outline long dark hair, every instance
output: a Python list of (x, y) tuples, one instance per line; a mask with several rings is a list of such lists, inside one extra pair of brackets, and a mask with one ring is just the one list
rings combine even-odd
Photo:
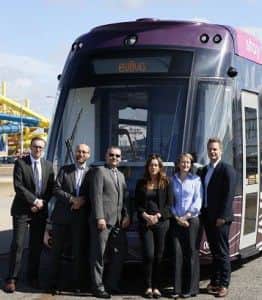
[(148, 158), (146, 162), (143, 180), (144, 180), (145, 187), (147, 184), (151, 179), (151, 177), (149, 171), (149, 166), (152, 160), (154, 160), (154, 159), (158, 161), (159, 166), (158, 183), (158, 188), (165, 189), (169, 182), (169, 180), (165, 172), (165, 170), (162, 159), (161, 158), (158, 154), (151, 154)]

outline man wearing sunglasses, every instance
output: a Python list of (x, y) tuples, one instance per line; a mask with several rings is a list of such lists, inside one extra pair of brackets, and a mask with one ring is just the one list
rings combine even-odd
[(27, 277), (30, 285), (35, 289), (38, 285), (38, 275), (41, 251), (43, 246), (43, 239), (47, 214), (47, 204), (52, 195), (54, 179), (54, 174), (52, 164), (44, 159), (42, 157), (46, 142), (41, 137), (36, 137), (31, 140), (30, 149), (30, 155), (24, 157), (16, 160), (13, 175), (15, 194), (11, 209), (11, 215), (13, 219), (13, 236), (10, 250), (9, 267), (9, 273), (4, 288), (5, 292), (12, 293), (16, 290), (16, 284), (21, 266), (23, 247), (26, 236), (28, 225), (30, 226), (29, 237), (28, 258)]
[[(105, 158), (106, 162), (105, 166), (97, 167), (93, 175), (93, 179), (90, 188), (91, 211), (90, 226), (91, 243), (90, 256), (91, 277), (93, 285), (93, 293), (96, 298), (111, 298), (110, 293), (119, 293), (119, 281), (127, 247), (126, 235), (124, 229), (128, 227), (129, 223), (129, 219), (126, 205), (127, 197), (128, 197), (126, 184), (124, 176), (117, 168), (121, 160), (121, 149), (112, 145), (107, 150)], [(104, 254), (106, 247), (109, 251), (109, 268), (107, 276), (103, 282), (104, 264)]]

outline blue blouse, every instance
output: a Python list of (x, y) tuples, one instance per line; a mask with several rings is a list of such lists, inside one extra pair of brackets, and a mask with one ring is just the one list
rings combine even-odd
[(191, 216), (194, 217), (198, 216), (202, 205), (203, 193), (201, 181), (199, 176), (189, 173), (183, 182), (179, 177), (177, 172), (173, 177), (173, 181), (174, 201), (171, 209), (174, 215), (179, 217), (184, 216), (187, 212), (191, 213)]

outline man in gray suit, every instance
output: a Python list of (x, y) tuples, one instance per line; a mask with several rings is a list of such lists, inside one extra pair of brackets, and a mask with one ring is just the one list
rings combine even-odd
[[(106, 162), (105, 166), (98, 167), (94, 172), (90, 189), (91, 210), (90, 225), (91, 247), (90, 252), (90, 260), (91, 276), (93, 287), (94, 296), (98, 298), (111, 298), (110, 293), (116, 293), (120, 291), (118, 286), (127, 246), (126, 236), (124, 229), (129, 226), (129, 218), (126, 205), (127, 196), (127, 189), (124, 176), (117, 168), (121, 160), (121, 148), (112, 146), (107, 149), (106, 156)], [(108, 276), (103, 283), (104, 263), (104, 257), (105, 249), (110, 250)]]
[(87, 197), (88, 193), (89, 177), (90, 173), (87, 162), (90, 156), (90, 149), (88, 145), (84, 144), (80, 144), (76, 146), (75, 153), (75, 163), (61, 167), (57, 176), (54, 191), (54, 195), (56, 199), (54, 210), (51, 217), (53, 233), (52, 262), (51, 293), (58, 293), (58, 282), (61, 268), (60, 261), (66, 243), (70, 242), (72, 246), (72, 253), (74, 260), (73, 259), (72, 286), (74, 291), (77, 292), (84, 286), (83, 266), (86, 266), (84, 259), (86, 255), (85, 250), (87, 231), (87, 219), (90, 210)]

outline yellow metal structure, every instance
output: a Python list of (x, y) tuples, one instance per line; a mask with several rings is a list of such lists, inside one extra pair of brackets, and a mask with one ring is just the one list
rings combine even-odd
[[(50, 125), (49, 119), (35, 112), (29, 108), (29, 100), (27, 99), (25, 100), (25, 104), (23, 105), (14, 100), (11, 99), (6, 96), (6, 83), (2, 82), (1, 86), (0, 95), (0, 113), (4, 113), (16, 116), (31, 117), (38, 119), (39, 123), (38, 127), (32, 127), (22, 126), (21, 132), (13, 134), (3, 134), (4, 138), (8, 141), (9, 152), (15, 152), (18, 148), (29, 149), (31, 139), (36, 136), (39, 136), (45, 139), (47, 138), (47, 132)], [(0, 120), (0, 125), (6, 124), (6, 121)], [(39, 129), (42, 129), (42, 132), (39, 132)], [(23, 145), (21, 148), (21, 142), (22, 141)]]

